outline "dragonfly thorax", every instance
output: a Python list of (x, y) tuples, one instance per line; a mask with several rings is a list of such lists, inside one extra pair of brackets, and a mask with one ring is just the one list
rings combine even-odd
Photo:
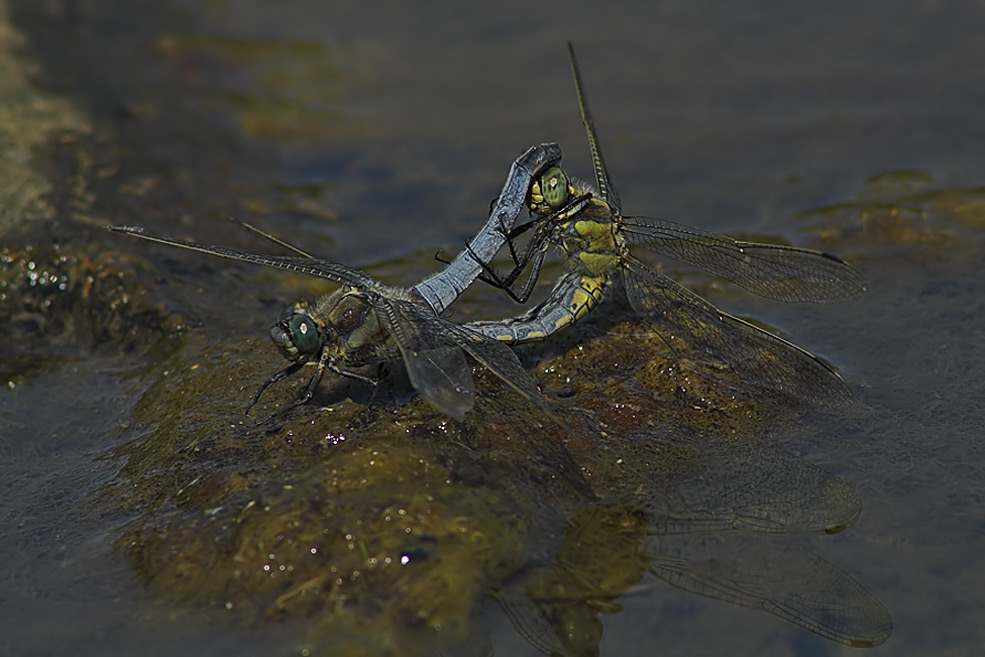
[(379, 322), (370, 299), (364, 291), (354, 287), (346, 286), (328, 297), (320, 303), (320, 314), (324, 319), (325, 329), (332, 333), (350, 359), (360, 360), (354, 357), (356, 352), (366, 348), (378, 349), (386, 340), (387, 334)]
[(582, 273), (594, 276), (600, 276), (614, 269), (619, 263), (622, 241), (618, 236), (616, 231), (617, 227), (609, 207), (604, 201), (593, 198), (588, 206), (571, 219), (560, 226), (556, 239), (557, 244), (571, 263)]

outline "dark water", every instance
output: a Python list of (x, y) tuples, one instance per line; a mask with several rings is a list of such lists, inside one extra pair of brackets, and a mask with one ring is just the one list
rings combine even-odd
[[(55, 298), (51, 315), (5, 293), (3, 371), (11, 383), (0, 397), (0, 458), (3, 464), (0, 652), (11, 655), (148, 653), (155, 654), (284, 654), (300, 627), (289, 623), (247, 625), (156, 595), (111, 543), (141, 509), (111, 510), (92, 502), (122, 467), (111, 451), (152, 431), (133, 419), (150, 390), (193, 362), (248, 377), (234, 400), (215, 393), (216, 413), (234, 415), (263, 375), (281, 365), (270, 347), (256, 339), (256, 372), (238, 363), (251, 357), (242, 340), (262, 334), (291, 296), (323, 289), (317, 284), (133, 244), (89, 229), (90, 222), (143, 224), (157, 232), (254, 249), (256, 239), (229, 229), (224, 216), (244, 216), (320, 255), (370, 269), (389, 281), (412, 284), (434, 269), (433, 250), (454, 251), (478, 227), (514, 156), (533, 143), (559, 141), (569, 171), (591, 177), (564, 51), (565, 40), (575, 42), (609, 167), (628, 213), (652, 214), (732, 233), (767, 235), (836, 252), (855, 262), (870, 284), (862, 299), (826, 307), (784, 306), (713, 288), (711, 298), (733, 312), (754, 317), (836, 364), (861, 398), (851, 409), (791, 426), (773, 436), (785, 449), (853, 484), (865, 503), (859, 522), (840, 535), (806, 538), (803, 544), (859, 581), (893, 614), (894, 634), (874, 655), (977, 654), (985, 645), (985, 546), (982, 328), (985, 308), (981, 261), (985, 214), (983, 128), (985, 42), (979, 37), (985, 8), (965, 2), (829, 3), (810, 8), (781, 3), (628, 3), (613, 9), (575, 1), (547, 8), (512, 2), (474, 8), (446, 3), (333, 6), (316, 2), (10, 2), (5, 20), (22, 41), (3, 57), (28, 74), (29, 88), (76, 108), (73, 130), (56, 129), (25, 156), (26, 165), (51, 181), (50, 191), (8, 220), (35, 227), (6, 230), (4, 274), (17, 281), (26, 249), (75, 282), (69, 302), (31, 290), (24, 300)], [(848, 650), (767, 614), (680, 592), (650, 575), (618, 599), (622, 611), (602, 614), (601, 654), (840, 654)], [(493, 605), (481, 618), (495, 654), (536, 654)], [(503, 316), (515, 310), (490, 290), (478, 290), (455, 315)], [(8, 124), (0, 143), (15, 144), (31, 130)], [(45, 250), (53, 242), (73, 255), (64, 263)]]

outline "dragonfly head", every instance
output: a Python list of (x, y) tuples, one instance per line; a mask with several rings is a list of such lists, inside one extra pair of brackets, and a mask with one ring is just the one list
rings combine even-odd
[(305, 362), (316, 358), (322, 347), (322, 341), (319, 323), (311, 313), (308, 304), (304, 302), (299, 302), (282, 313), (278, 321), (270, 330), (271, 339), (286, 358), (294, 362)]
[(560, 209), (567, 203), (572, 192), (568, 178), (562, 169), (556, 165), (545, 170), (543, 174), (535, 180), (531, 187), (529, 202), (530, 209), (537, 214), (547, 214)]

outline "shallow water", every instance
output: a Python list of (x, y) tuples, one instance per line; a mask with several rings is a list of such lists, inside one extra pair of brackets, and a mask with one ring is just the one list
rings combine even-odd
[[(262, 336), (285, 302), (324, 290), (322, 284), (139, 244), (89, 229), (90, 223), (138, 223), (160, 233), (253, 249), (266, 248), (250, 235), (229, 230), (225, 215), (244, 217), (320, 255), (367, 268), (390, 282), (413, 284), (435, 268), (434, 249), (452, 252), (478, 227), (513, 158), (534, 142), (558, 141), (570, 172), (591, 176), (564, 52), (564, 41), (575, 42), (609, 168), (627, 211), (828, 249), (850, 259), (867, 277), (870, 292), (858, 300), (824, 307), (782, 306), (711, 284), (702, 290), (729, 311), (755, 318), (836, 364), (860, 397), (854, 407), (829, 415), (810, 414), (770, 429), (770, 440), (855, 486), (865, 505), (859, 521), (837, 536), (810, 536), (797, 543), (858, 579), (893, 616), (893, 636), (872, 655), (975, 654), (985, 643), (979, 619), (985, 600), (983, 393), (981, 252), (985, 214), (983, 132), (982, 9), (963, 3), (826, 4), (823, 11), (768, 2), (736, 8), (707, 3), (638, 3), (615, 10), (573, 1), (557, 11), (518, 3), (470, 9), (380, 3), (376, 12), (301, 0), (271, 3), (40, 3), (11, 0), (6, 20), (23, 41), (3, 58), (28, 75), (18, 111), (26, 127), (3, 128), (8, 159), (33, 129), (49, 139), (28, 145), (21, 164), (50, 180), (50, 190), (3, 219), (33, 226), (5, 233), (4, 276), (23, 291), (5, 293), (3, 369), (11, 383), (0, 397), (4, 593), (0, 598), (0, 652), (7, 654), (108, 654), (139, 648), (153, 654), (290, 654), (307, 628), (303, 620), (249, 624), (200, 603), (161, 595), (115, 542), (145, 511), (153, 492), (134, 491), (124, 512), (94, 501), (121, 481), (121, 467), (156, 426), (142, 419), (155, 411), (190, 437), (217, 416), (233, 425), (256, 385), (282, 363)], [(600, 654), (666, 653), (697, 654), (840, 654), (849, 650), (772, 616), (686, 593), (639, 572), (613, 606), (603, 606)], [(488, 639), (471, 648), (478, 654), (535, 654), (494, 603), (485, 602), (476, 622)], [(511, 315), (516, 309), (491, 290), (476, 288), (455, 311), (454, 319)], [(183, 389), (192, 397), (187, 417), (167, 417), (153, 400), (179, 401)], [(229, 372), (224, 390), (195, 388), (195, 371)], [(54, 272), (73, 283), (64, 291), (30, 272)], [(530, 539), (549, 563), (552, 537)], [(282, 439), (252, 435), (259, 446)]]

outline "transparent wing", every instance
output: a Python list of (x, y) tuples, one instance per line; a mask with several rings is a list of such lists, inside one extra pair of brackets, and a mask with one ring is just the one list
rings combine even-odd
[(545, 655), (566, 655), (564, 645), (543, 609), (534, 601), (522, 593), (512, 595), (502, 592), (494, 592), (492, 597), (500, 606), (519, 635), (538, 651)]
[[(514, 352), (503, 343), (462, 326), (435, 318), (452, 340), (473, 358), (491, 371), (509, 387), (526, 398), (563, 429), (570, 432), (568, 424), (556, 415), (534, 381), (523, 367)], [(567, 448), (560, 440), (549, 439), (542, 442), (543, 462), (556, 471), (580, 493), (590, 498), (595, 496), (582, 474), (582, 469), (574, 460)]]
[(644, 314), (654, 325), (654, 330), (666, 338), (678, 337), (722, 361), (723, 365), (735, 370), (744, 380), (820, 406), (834, 406), (852, 403), (854, 396), (844, 380), (823, 360), (789, 342), (719, 310), (712, 304), (636, 259), (629, 256), (621, 272), (626, 293), (633, 310)]
[(414, 388), (437, 409), (453, 418), (460, 419), (474, 406), (474, 385), (470, 368), (461, 349), (451, 340), (435, 316), (431, 315), (409, 302), (377, 296), (374, 306), (378, 316), (399, 349)]
[(573, 45), (569, 42), (568, 47), (570, 63), (583, 123), (585, 128), (595, 174), (597, 188), (602, 199), (608, 203), (614, 210), (617, 215), (621, 208), (621, 202), (618, 194), (611, 184), (610, 178), (601, 153), (597, 135), (589, 108), (588, 103), (574, 51)]
[(647, 553), (652, 573), (674, 586), (690, 592), (742, 606), (762, 609), (801, 627), (838, 642), (857, 647), (880, 645), (887, 640), (892, 630), (892, 620), (886, 608), (860, 584), (847, 574), (804, 548), (784, 542), (735, 533), (696, 533), (670, 536), (656, 535), (649, 537)]
[(438, 320), (451, 340), (498, 377), (509, 387), (526, 398), (556, 421), (558, 421), (546, 399), (542, 395), (537, 385), (527, 372), (511, 349), (502, 343), (465, 327), (442, 320)]
[(244, 221), (235, 218), (231, 218), (232, 222), (248, 231), (265, 239), (300, 256), (311, 259), (317, 259), (317, 257), (306, 252), (300, 248), (283, 240), (278, 237), (267, 232)]
[(384, 286), (364, 272), (330, 261), (297, 256), (270, 256), (250, 253), (215, 245), (207, 245), (145, 233), (143, 228), (134, 226), (109, 227), (112, 232), (122, 233), (146, 240), (221, 257), (285, 270), (330, 280), (336, 283), (357, 286), (376, 291)]
[(865, 291), (865, 283), (860, 274), (848, 264), (835, 256), (818, 251), (788, 246), (739, 241), (725, 235), (715, 234), (683, 224), (645, 217), (623, 217), (622, 233), (630, 244), (643, 246), (658, 253), (672, 257), (708, 273), (728, 280), (756, 294), (777, 300), (793, 302), (832, 302), (854, 297)]
[(740, 529), (760, 533), (834, 533), (854, 524), (861, 511), (861, 499), (852, 485), (827, 471), (775, 446), (763, 444), (701, 443), (665, 443), (657, 436), (644, 434), (612, 447), (621, 457), (625, 476), (611, 481), (604, 487), (597, 483), (598, 494), (606, 499), (630, 500), (646, 511), (652, 530), (663, 534)]

